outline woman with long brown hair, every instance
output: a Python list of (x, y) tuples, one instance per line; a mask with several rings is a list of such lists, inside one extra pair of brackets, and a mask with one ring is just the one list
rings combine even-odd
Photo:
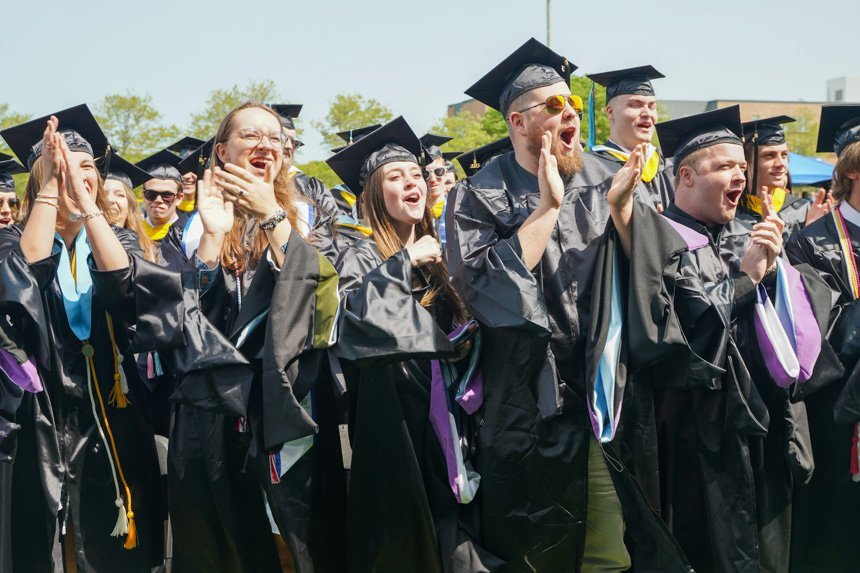
[(146, 234), (143, 227), (143, 214), (132, 189), (142, 184), (150, 178), (149, 174), (123, 158), (117, 154), (111, 154), (107, 160), (102, 159), (102, 165), (107, 161), (107, 169), (103, 184), (104, 198), (107, 208), (105, 215), (111, 225), (133, 231), (137, 236), (140, 247), (148, 261), (155, 263), (158, 258), (158, 249), (156, 245)]
[[(169, 453), (169, 504), (174, 533), (174, 565), (177, 570), (281, 571), (278, 552), (299, 571), (342, 571), (337, 517), (345, 497), (342, 469), (333, 464), (330, 472), (321, 469), (336, 440), (336, 424), (330, 422), (333, 397), (324, 359), (336, 306), (335, 272), (315, 248), (307, 202), (294, 192), (284, 158), (284, 137), (279, 116), (268, 106), (250, 102), (238, 106), (223, 119), (214, 139), (210, 167), (198, 181), (197, 206), (203, 229), (197, 248), (186, 253), (178, 236), (162, 243), (163, 258), (198, 272), (201, 308), (222, 333), (226, 333), (255, 369), (249, 386), (222, 379), (208, 406), (179, 404), (176, 409)], [(317, 291), (325, 282), (332, 285), (325, 295)]]
[[(18, 454), (13, 467), (17, 478), (12, 487), (12, 571), (48, 571), (63, 568), (62, 560), (76, 562), (78, 570), (146, 572), (163, 563), (163, 509), (154, 438), (143, 387), (130, 356), (132, 326), (139, 326), (137, 291), (146, 263), (134, 234), (110, 226), (105, 216), (108, 210), (95, 158), (107, 152), (107, 142), (87, 106), (78, 106), (0, 132), (13, 151), (30, 169), (21, 224), (0, 229), (0, 301), (3, 316), (15, 326), (3, 330), (18, 348), (14, 353), (25, 391), (18, 412)], [(170, 303), (161, 286), (148, 283), (143, 288)], [(160, 317), (172, 310), (161, 306), (152, 310)], [(170, 337), (170, 326), (160, 332)]]
[[(469, 360), (457, 361), (469, 351), (475, 327), (467, 322), (463, 304), (450, 283), (428, 204), (427, 185), (417, 158), (421, 148), (419, 140), (401, 116), (331, 157), (327, 162), (351, 189), (357, 192), (373, 234), (341, 252), (337, 264), (342, 305), (336, 352), (342, 360), (350, 406), (352, 458), (347, 516), (347, 567), (355, 571), (394, 571), (403, 563), (411, 571), (465, 571), (476, 561), (464, 514), (470, 510), (479, 478), (471, 468), (474, 402), (461, 407), (463, 397), (476, 396)], [(455, 330), (454, 343), (446, 334)]]

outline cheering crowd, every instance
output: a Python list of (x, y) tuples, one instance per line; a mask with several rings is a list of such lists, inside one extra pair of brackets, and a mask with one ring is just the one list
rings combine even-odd
[[(299, 106), (246, 102), (228, 113), (209, 142), (186, 138), (134, 165), (117, 154), (85, 104), (0, 131), (15, 156), (0, 157), (0, 571), (21, 572), (598, 572), (850, 572), (860, 570), (860, 365), (860, 105), (823, 106), (817, 151), (836, 153), (834, 175), (810, 201), (792, 193), (783, 116), (743, 122), (737, 106), (658, 123), (654, 81), (664, 76), (650, 65), (588, 75), (605, 89), (610, 139), (585, 151), (581, 138), (582, 98), (569, 90), (574, 63), (531, 38), (464, 92), (503, 114), (509, 137), (456, 155), (439, 149), (449, 138), (416, 134), (403, 118), (339, 133), (345, 142), (326, 161), (343, 183), (331, 189), (293, 166)], [(16, 190), (13, 175), (26, 172), (26, 188)], [(458, 182), (453, 159), (467, 175)]]

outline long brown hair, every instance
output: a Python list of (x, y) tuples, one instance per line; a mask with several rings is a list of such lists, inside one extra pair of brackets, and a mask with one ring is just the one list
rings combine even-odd
[(847, 146), (840, 154), (833, 172), (832, 191), (832, 196), (835, 201), (847, 200), (850, 196), (853, 182), (847, 175), (851, 173), (860, 173), (860, 142), (856, 142)]
[(157, 262), (158, 250), (156, 245), (143, 229), (143, 216), (142, 211), (132, 190), (123, 181), (115, 180), (120, 183), (127, 201), (127, 213), (126, 220), (120, 226), (136, 233), (139, 244), (144, 254), (144, 258), (151, 262)]
[[(386, 260), (403, 249), (405, 245), (396, 233), (391, 222), (391, 218), (386, 209), (383, 195), (384, 165), (371, 174), (360, 196), (364, 213), (373, 232), (371, 238), (382, 256)], [(428, 289), (419, 303), (427, 309), (440, 293), (453, 308), (455, 319), (461, 323), (465, 321), (467, 314), (462, 301), (448, 278), (447, 263), (443, 260), (438, 263), (425, 265), (429, 282)], [(433, 217), (428, 200), (421, 220), (415, 227), (415, 240), (429, 234), (438, 240), (433, 223)]]
[[(246, 231), (253, 218), (237, 206), (234, 212), (234, 226), (225, 239), (221, 253), (221, 263), (225, 268), (242, 273), (248, 268), (254, 268), (268, 245), (266, 234), (258, 229), (254, 230), (249, 251), (246, 245)], [(282, 166), (274, 181), (275, 198), (280, 207), (287, 212), (287, 217), (295, 232), (298, 228), (298, 212), (294, 204), (296, 195), (289, 173), (289, 167), (284, 160)], [(251, 108), (259, 108), (273, 115), (280, 125), (280, 116), (268, 106), (261, 103), (248, 101), (231, 110), (222, 121), (216, 133), (215, 142), (213, 146), (210, 165), (223, 168), (224, 164), (217, 155), (217, 144), (225, 142), (233, 132), (235, 115), (240, 111)]]

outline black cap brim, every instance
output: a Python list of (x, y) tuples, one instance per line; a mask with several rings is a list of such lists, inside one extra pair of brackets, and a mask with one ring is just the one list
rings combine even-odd
[(518, 73), (531, 64), (548, 66), (556, 70), (562, 81), (569, 86), (571, 73), (578, 68), (563, 57), (535, 39), (531, 38), (465, 91), (466, 94), (493, 109), (501, 111), (500, 98)]
[(607, 102), (618, 95), (655, 95), (650, 80), (665, 78), (663, 74), (650, 65), (636, 67), (591, 74), (586, 76), (596, 83), (607, 88), (606, 93)]
[(96, 162), (100, 170), (106, 172), (105, 179), (111, 179), (113, 174), (120, 175), (124, 175), (132, 189), (141, 185), (152, 178), (149, 173), (123, 158), (119, 154), (112, 153), (107, 161), (105, 157), (99, 158)]
[(470, 151), (461, 154), (455, 158), (468, 176), (472, 176), (488, 161), (497, 156), (508, 152), (513, 149), (510, 137), (505, 137)]
[(767, 141), (777, 138), (784, 140), (784, 130), (781, 125), (785, 124), (795, 122), (795, 119), (786, 115), (780, 115), (771, 117), (744, 122), (742, 126), (744, 137), (747, 143), (757, 140), (763, 144), (767, 144)]
[(151, 179), (157, 179), (172, 180), (181, 182), (183, 173), (180, 166), (182, 160), (175, 154), (165, 149), (158, 152), (138, 162), (136, 166), (148, 173)]
[(166, 148), (168, 150), (178, 155), (184, 159), (191, 153), (202, 145), (204, 141), (190, 136), (186, 136)]
[(395, 144), (399, 145), (411, 153), (417, 158), (421, 152), (421, 143), (417, 136), (402, 116), (400, 116), (338, 152), (326, 160), (327, 164), (352, 192), (358, 195), (363, 190), (360, 183), (362, 166), (366, 158), (386, 144)]
[(269, 104), (269, 106), (279, 115), (284, 118), (294, 119), (299, 116), (303, 108), (303, 104)]
[(178, 165), (180, 173), (185, 174), (190, 172), (195, 174), (197, 177), (201, 177), (208, 166), (214, 144), (214, 136), (200, 146), (185, 157)]
[(94, 157), (100, 157), (106, 155), (108, 148), (108, 140), (91, 111), (85, 103), (55, 113), (40, 117), (1, 131), (0, 134), (21, 163), (28, 166), (32, 148), (41, 141), (48, 121), (52, 115), (58, 118), (58, 131), (72, 130), (81, 136), (90, 145)]
[[(335, 134), (348, 144), (353, 143), (370, 133), (380, 128), (382, 124), (375, 124), (371, 125), (365, 126), (359, 128), (338, 132)], [(338, 151), (344, 148), (345, 146), (337, 148)]]
[(718, 135), (710, 140), (703, 139), (699, 144), (693, 143), (699, 149), (722, 142), (724, 138), (719, 137), (719, 131), (728, 131), (738, 139), (738, 143), (742, 142), (743, 133), (739, 106), (735, 105), (678, 119), (657, 123), (656, 128), (662, 152), (666, 157), (678, 155), (682, 147), (687, 148), (693, 138), (711, 133)]
[(830, 152), (835, 152), (834, 146), (836, 138), (841, 130), (841, 126), (853, 119), (860, 119), (860, 105), (854, 104), (835, 104), (822, 106), (819, 124), (819, 130), (817, 144), (817, 152), (821, 153)]
[(422, 136), (419, 139), (422, 145), (425, 149), (434, 146), (440, 147), (455, 138), (452, 137), (430, 133), (427, 133)]

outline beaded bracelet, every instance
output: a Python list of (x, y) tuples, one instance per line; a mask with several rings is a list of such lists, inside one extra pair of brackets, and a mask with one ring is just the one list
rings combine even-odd
[(260, 230), (267, 231), (273, 230), (282, 221), (287, 218), (287, 213), (284, 209), (279, 209), (269, 218), (263, 221), (258, 224)]

